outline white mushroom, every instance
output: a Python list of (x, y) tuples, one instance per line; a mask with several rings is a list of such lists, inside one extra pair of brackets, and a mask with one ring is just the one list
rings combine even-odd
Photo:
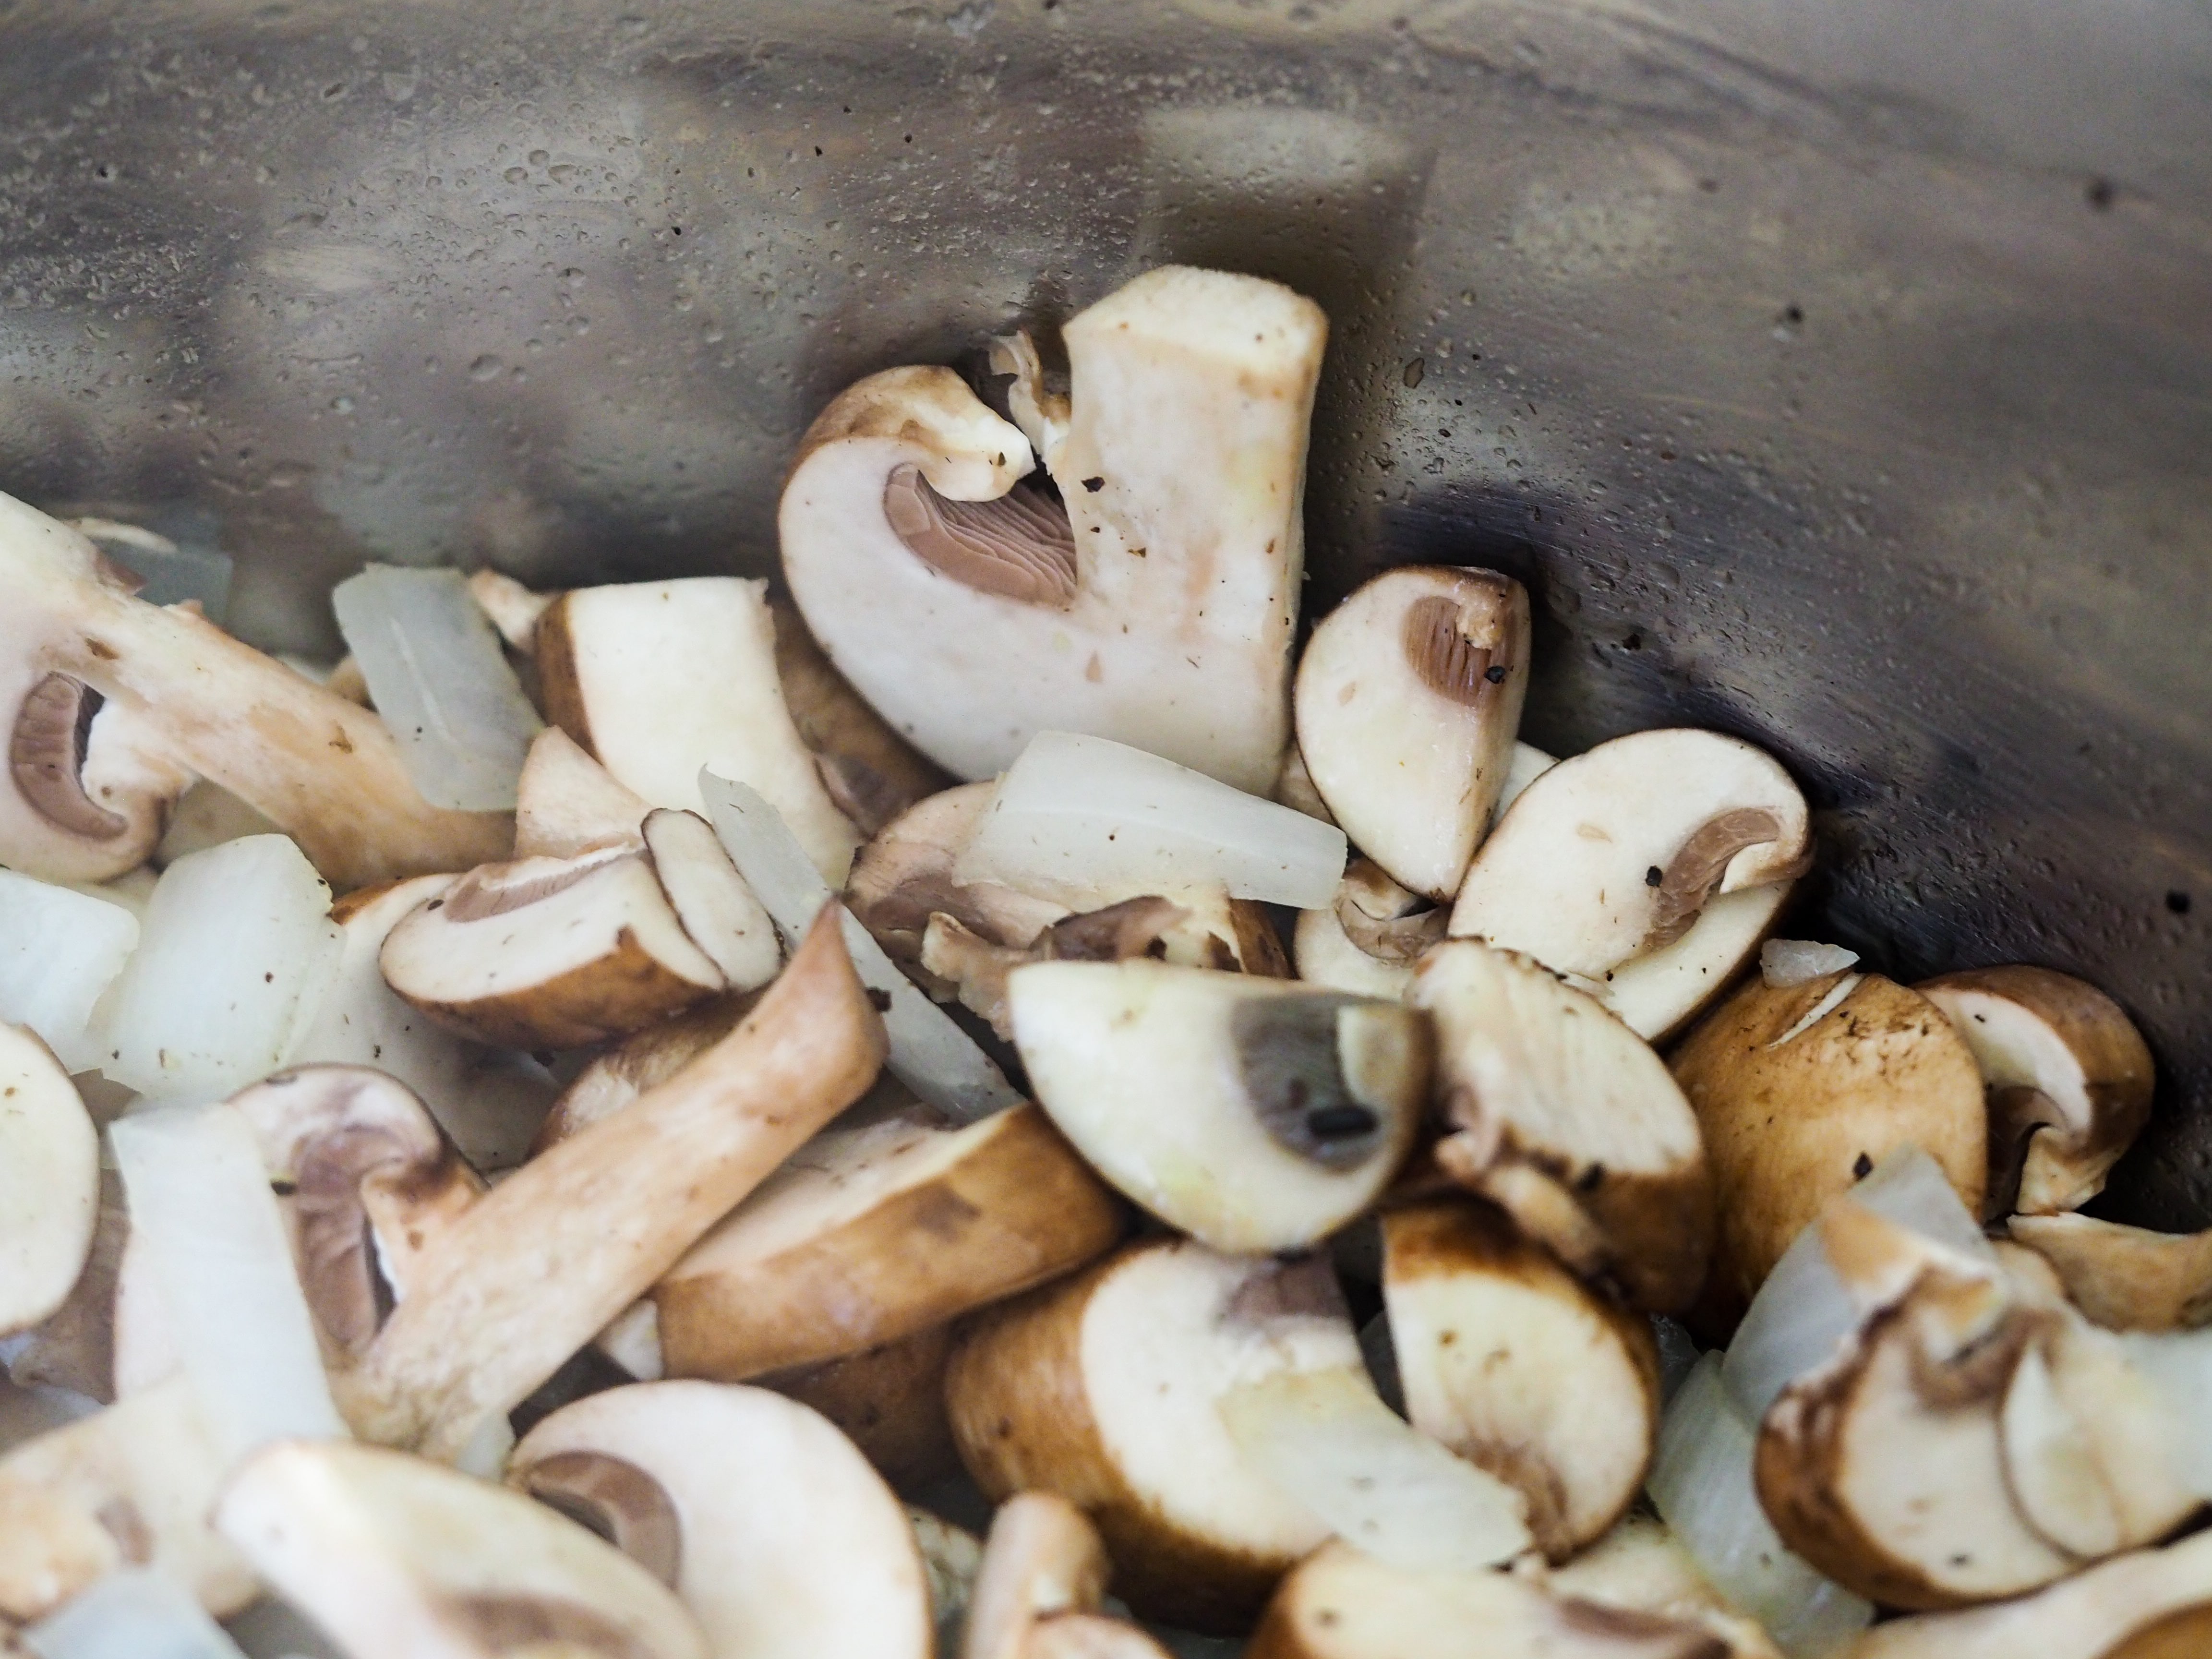
[(2193, 1328), (2212, 1322), (2212, 1231), (2185, 1234), (2165, 1234), (2069, 1212), (2048, 1215), (2014, 1215), (2007, 1224), (2009, 1237), (2048, 1261), (2063, 1286), (2064, 1293), (2089, 1319), (2110, 1329), (2154, 1331)]
[(27, 1330), (57, 1311), (69, 1297), (90, 1254), (99, 1211), (100, 1183), (99, 1133), (68, 1073), (39, 1036), (20, 1027), (0, 1024), (0, 1336)]
[(959, 1659), (1166, 1659), (1165, 1650), (1139, 1628), (1098, 1612), (1110, 1566), (1099, 1536), (1079, 1510), (1056, 1494), (1032, 1491), (1012, 1496), (995, 1513), (974, 1591)]
[(1016, 482), (1033, 469), (1031, 442), (942, 368), (895, 368), (854, 385), (824, 410), (802, 441), (779, 508), (783, 569), (799, 607), (831, 659), (896, 728), (958, 776), (981, 778), (1002, 769), (1040, 729), (1096, 732), (1168, 757), (1256, 793), (1273, 785), (1285, 739), (1285, 682), (1303, 564), (1301, 503), (1307, 430), (1327, 325), (1318, 307), (1281, 287), (1251, 277), (1170, 266), (1146, 273), (1065, 325), (1072, 379), (1066, 424), (1044, 459), (1061, 501)]
[(547, 727), (532, 743), (518, 780), (514, 858), (543, 856), (565, 858), (618, 847), (633, 852), (642, 848), (641, 823), (653, 806), (620, 782), (558, 726)]
[(1414, 963), (1423, 951), (1444, 936), (1449, 910), (1427, 906), (1419, 896), (1397, 884), (1372, 860), (1360, 857), (1347, 868), (1332, 906), (1300, 912), (1295, 936), (1295, 955), (1299, 978), (1331, 988), (1368, 996), (1403, 998), (1411, 988)]

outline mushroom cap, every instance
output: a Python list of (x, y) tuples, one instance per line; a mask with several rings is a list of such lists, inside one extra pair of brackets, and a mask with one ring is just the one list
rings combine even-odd
[(760, 1383), (818, 1412), (852, 1439), (872, 1465), (902, 1491), (921, 1488), (957, 1473), (960, 1468), (945, 1407), (944, 1381), (953, 1341), (952, 1327), (944, 1324), (815, 1366), (763, 1377)]
[(90, 1252), (100, 1208), (100, 1133), (68, 1073), (42, 1040), (25, 1027), (0, 1026), (0, 1335), (24, 1330), (44, 1321), (68, 1299)]
[(79, 678), (41, 668), (39, 655), (17, 645), (18, 655), (0, 671), (0, 710), (9, 711), (9, 784), (0, 789), (0, 849), (10, 868), (55, 881), (101, 882), (144, 862), (164, 837), (173, 809), (193, 780), (168, 755), (159, 733), (130, 701), (109, 701)]
[(1425, 907), (1419, 896), (1400, 885), (1371, 860), (1357, 857), (1347, 868), (1333, 906), (1300, 912), (1293, 943), (1298, 976), (1306, 981), (1357, 994), (1402, 1000), (1411, 988), (1414, 964), (1420, 954), (1443, 935), (1449, 911)]
[(2039, 1255), (2054, 1269), (2067, 1297), (2096, 1324), (2115, 1330), (2162, 1331), (2197, 1328), (2212, 1321), (2212, 1231), (2167, 1235), (2072, 1212), (2045, 1215), (2014, 1215), (2007, 1224), (2010, 1238)]
[(1015, 1493), (1002, 1503), (994, 1516), (970, 1601), (960, 1659), (1027, 1659), (1036, 1627), (1056, 1614), (1093, 1613), (1102, 1602), (1111, 1566), (1103, 1540), (1083, 1511), (1058, 1492), (1031, 1491)]
[(1729, 988), (1756, 957), (1791, 893), (1790, 883), (1778, 883), (1717, 896), (1707, 903), (1686, 932), (1675, 942), (1622, 963), (1599, 981), (1592, 994), (1636, 1033), (1656, 1045), (1664, 1045)]
[(774, 978), (782, 962), (775, 925), (704, 818), (690, 812), (657, 808), (643, 820), (642, 832), (656, 876), (684, 932), (714, 963), (731, 991), (753, 991)]

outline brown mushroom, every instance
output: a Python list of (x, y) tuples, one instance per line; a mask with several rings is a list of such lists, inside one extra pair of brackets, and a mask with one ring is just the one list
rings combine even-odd
[(1300, 913), (1294, 940), (1298, 977), (1310, 982), (1363, 995), (1401, 998), (1411, 989), (1414, 965), (1422, 953), (1444, 936), (1449, 909), (1428, 906), (1420, 896), (1398, 884), (1372, 860), (1359, 857), (1346, 870), (1332, 907)]
[(818, 1412), (849, 1437), (885, 1480), (903, 1491), (923, 1486), (956, 1473), (959, 1467), (945, 1401), (944, 1379), (952, 1346), (952, 1328), (947, 1324), (923, 1330), (821, 1364), (763, 1376), (760, 1383)]
[(2163, 1331), (2197, 1328), (2212, 1322), (2212, 1231), (2187, 1234), (2165, 1234), (2069, 1212), (2045, 1215), (2014, 1215), (2007, 1224), (2009, 1237), (2046, 1260), (2071, 1301), (2094, 1323), (2113, 1330)]
[(537, 857), (570, 858), (612, 848), (640, 851), (644, 844), (641, 826), (652, 805), (619, 782), (560, 726), (549, 726), (533, 740), (519, 778), (514, 855), (517, 860)]
[(920, 801), (951, 786), (951, 778), (908, 745), (836, 670), (793, 605), (772, 598), (776, 669), (799, 738), (812, 752), (830, 798), (864, 836), (872, 836)]

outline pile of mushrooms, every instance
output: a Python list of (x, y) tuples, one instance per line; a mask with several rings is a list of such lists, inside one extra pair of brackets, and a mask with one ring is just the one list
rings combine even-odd
[(351, 657), (319, 680), (132, 586), (82, 533), (0, 496), (0, 710), (11, 729), (0, 855), (0, 1651), (59, 1659), (590, 1656), (614, 1659), (1456, 1659), (1957, 1658), (2143, 1659), (2212, 1650), (2212, 1547), (2182, 1534), (2212, 1494), (2212, 1237), (2156, 1235), (2082, 1214), (2150, 1113), (2152, 1060), (2124, 1010), (2061, 972), (2001, 964), (1899, 985), (1833, 945), (1774, 936), (1814, 850), (1808, 804), (1783, 765), (1735, 735), (1638, 731), (1559, 760), (1519, 740), (1532, 656), (1528, 594), (1493, 571), (1393, 568), (1298, 635), (1303, 467), (1326, 321), (1310, 301), (1258, 278), (1170, 267), (1146, 274), (1039, 339), (994, 341), (981, 386), (933, 366), (886, 369), (833, 399), (800, 441), (781, 502), (781, 585), (723, 575), (536, 593), (500, 574), (371, 570), (337, 599)]

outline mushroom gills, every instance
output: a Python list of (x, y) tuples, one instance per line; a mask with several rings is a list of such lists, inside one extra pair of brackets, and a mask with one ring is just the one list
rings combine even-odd
[(1058, 502), (1031, 484), (1021, 482), (994, 501), (966, 501), (939, 496), (917, 465), (908, 463), (893, 468), (884, 485), (883, 507), (885, 520), (906, 548), (930, 568), (975, 590), (1057, 611), (1069, 609), (1077, 596), (1079, 573), (1073, 532)]

